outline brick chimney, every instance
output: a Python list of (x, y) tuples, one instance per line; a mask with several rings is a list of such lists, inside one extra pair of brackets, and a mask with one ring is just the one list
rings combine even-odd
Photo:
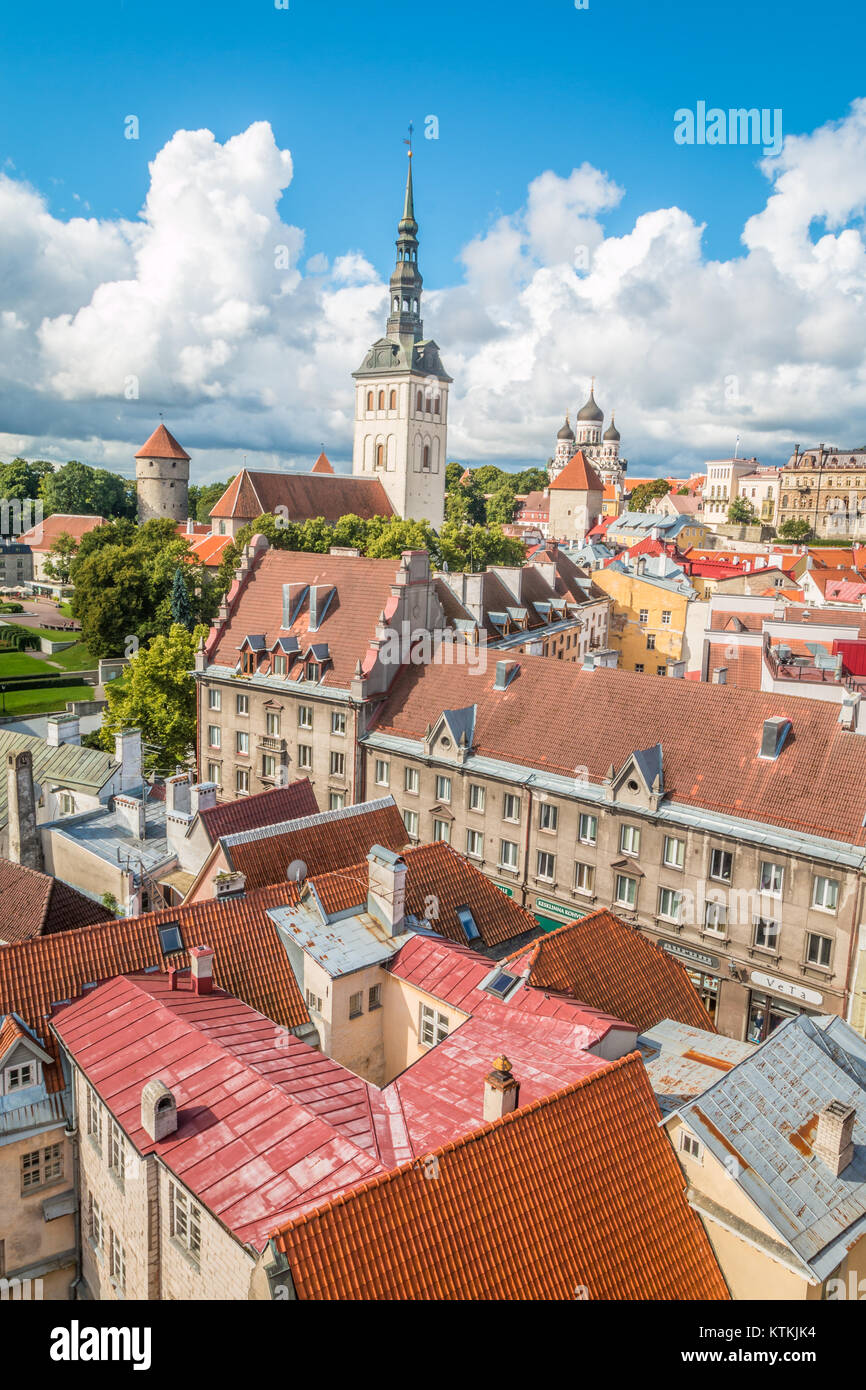
[(212, 976), (214, 952), (212, 948), (205, 946), (198, 946), (189, 948), (188, 954), (190, 958), (192, 985), (194, 993), (201, 995), (211, 994), (213, 988), (213, 980)]
[(368, 867), (368, 887), (367, 912), (383, 925), (391, 936), (399, 935), (405, 928), (405, 886), (407, 867), (404, 859), (399, 855), (379, 845), (374, 845), (367, 857)]
[(7, 755), (8, 857), (11, 861), (41, 872), (44, 867), (41, 837), (37, 824), (32, 756), (29, 749)]
[(125, 792), (138, 789), (143, 784), (141, 731), (137, 729), (125, 729), (115, 735), (115, 759), (120, 765), (120, 791)]
[(175, 1097), (162, 1080), (153, 1079), (144, 1086), (141, 1097), (141, 1125), (152, 1141), (158, 1141), (176, 1132), (178, 1123)]
[(854, 1154), (853, 1131), (856, 1114), (855, 1109), (839, 1100), (833, 1100), (818, 1112), (817, 1134), (813, 1146), (813, 1153), (830, 1169), (834, 1176), (840, 1176), (851, 1162)]
[(511, 1062), (502, 1054), (494, 1061), (493, 1069), (486, 1077), (484, 1083), (483, 1116), (485, 1123), (494, 1120), (514, 1111), (518, 1106), (519, 1084), (511, 1072)]

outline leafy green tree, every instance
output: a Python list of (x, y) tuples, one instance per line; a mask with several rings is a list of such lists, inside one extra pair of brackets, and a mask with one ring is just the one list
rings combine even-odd
[(192, 632), (174, 623), (167, 634), (157, 636), (147, 648), (142, 648), (131, 660), (123, 676), (105, 686), (108, 705), (101, 731), (103, 747), (112, 748), (114, 734), (128, 727), (140, 727), (144, 743), (156, 746), (159, 751), (155, 758), (148, 760), (161, 770), (187, 764), (194, 752), (196, 733), (196, 696), (194, 679), (191, 675), (199, 642), (208, 634), (205, 625), (197, 625)]
[(677, 489), (677, 496), (687, 496), (691, 493), (689, 487), (684, 485)]
[(550, 479), (546, 469), (532, 467), (524, 470), (514, 476), (515, 492), (519, 494), (526, 494), (533, 491), (542, 491), (549, 486)]
[(224, 483), (218, 482), (200, 485), (190, 485), (188, 492), (189, 515), (197, 522), (210, 522), (210, 512), (233, 481), (233, 477)]
[(62, 584), (69, 582), (72, 563), (78, 549), (78, 542), (69, 532), (61, 532), (50, 546), (44, 568), (49, 577)]
[(354, 514), (347, 514), (340, 518), (333, 528), (331, 544), (337, 546), (356, 547), (364, 552), (367, 542), (371, 524)]
[(658, 478), (636, 486), (629, 496), (628, 510), (634, 512), (642, 512), (649, 510), (649, 505), (654, 499), (667, 496), (670, 491), (670, 485), (666, 479)]
[(446, 464), (445, 477), (445, 484), (446, 492), (449, 492), (458, 485), (460, 479), (464, 471), (464, 466), (457, 462), (453, 461)]
[(462, 570), (476, 572), (485, 569), (489, 564), (508, 565), (522, 565), (527, 555), (522, 542), (505, 537), (501, 527), (476, 525), (459, 527), (447, 521), (442, 529), (439, 539), (441, 557), (452, 571)]
[(488, 493), (497, 490), (509, 475), (497, 466), (489, 464), (480, 466), (472, 470), (472, 480), (483, 493)]
[(440, 557), (439, 543), (435, 532), (426, 522), (407, 519), (392, 518), (384, 520), (384, 524), (369, 536), (365, 553), (372, 558), (396, 558), (405, 550), (426, 550), (431, 554), (431, 565), (438, 565)]
[(189, 594), (182, 567), (178, 565), (175, 569), (171, 597), (171, 616), (174, 623), (190, 630), (192, 623), (192, 608)]
[(784, 540), (800, 542), (813, 538), (812, 528), (808, 521), (801, 519), (789, 519), (781, 524), (778, 530), (778, 536)]
[(751, 524), (755, 519), (755, 510), (750, 500), (741, 496), (737, 496), (732, 500), (727, 512), (727, 518), (730, 523), (739, 524)]
[(53, 471), (54, 465), (44, 461), (29, 462), (21, 458), (16, 458), (9, 463), (0, 465), (0, 498), (8, 500), (16, 499), (23, 501), (29, 498), (35, 501), (40, 495), (40, 486), (42, 479)]
[(142, 554), (133, 548), (112, 545), (99, 548), (75, 568), (75, 587), (72, 603), (72, 614), (80, 620), (82, 638), (94, 659), (126, 654), (131, 638), (140, 643), (144, 638), (145, 625), (152, 621), (154, 610), (150, 580), (142, 562)]
[(75, 556), (71, 564), (71, 580), (74, 585), (77, 581), (77, 573), (89, 556), (104, 548), (120, 545), (126, 547), (133, 545), (140, 530), (131, 519), (121, 519), (95, 528), (82, 536)]
[(486, 519), (489, 525), (504, 525), (509, 523), (514, 519), (515, 505), (515, 489), (512, 481), (506, 481), (499, 486), (486, 501)]
[(93, 468), (74, 459), (42, 478), (40, 485), (45, 514), (102, 515), (108, 517), (135, 517), (135, 490), (133, 481), (106, 470)]
[(474, 472), (466, 483), (460, 483), (445, 495), (445, 520), (455, 526), (479, 524), (486, 520), (486, 500)]

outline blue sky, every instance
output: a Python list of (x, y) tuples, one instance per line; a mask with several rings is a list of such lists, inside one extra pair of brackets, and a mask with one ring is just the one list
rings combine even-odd
[[(709, 105), (783, 108), (785, 132), (807, 131), (842, 114), (860, 90), (866, 21), (860, 8), (834, 0), (769, 5), (737, 0), (722, 5), (596, 0), (580, 11), (568, 0), (383, 5), (344, 0), (290, 0), (286, 11), (266, 2), (141, 0), (75, 5), (50, 0), (37, 6), (5, 6), (1, 32), (0, 152), (46, 195), (55, 215), (81, 213), (81, 199), (97, 217), (135, 216), (147, 192), (147, 163), (178, 128), (207, 126), (221, 140), (264, 118), (295, 157), (290, 219), (306, 229), (308, 253), (359, 248), (384, 272), (391, 268), (391, 234), (405, 124), (439, 116), (439, 141), (419, 139), (416, 167), (424, 242), (423, 267), (429, 285), (449, 285), (459, 278), (458, 249), (498, 214), (520, 205), (527, 182), (547, 167), (563, 176), (586, 159), (628, 190), (607, 228), (615, 234), (643, 210), (677, 203), (706, 225), (704, 248), (710, 257), (736, 255), (741, 227), (762, 196), (763, 182), (750, 146), (706, 152), (673, 144), (673, 111), (703, 98)], [(141, 121), (139, 142), (123, 140), (123, 118), (133, 112)]]
[[(866, 441), (866, 244), (866, 121), (863, 12), (833, 0), (762, 8), (740, 0), (721, 6), (612, 0), (552, 0), (364, 6), (344, 0), (290, 0), (286, 11), (267, 0), (49, 3), (4, 8), (0, 21), (0, 316), (0, 456), (80, 457), (125, 471), (161, 411), (194, 457), (194, 475), (224, 477), (246, 454), (261, 467), (309, 468), (322, 440), (338, 465), (348, 466), (351, 446), (351, 371), (382, 326), (404, 170), (406, 124), (416, 124), (416, 185), (427, 330), (436, 336), (453, 377), (448, 453), (466, 462), (543, 463), (565, 408), (579, 406), (595, 373), (604, 410), (614, 407), (634, 473), (689, 472), (730, 451), (735, 437), (766, 462), (782, 462), (794, 441)], [(673, 140), (675, 110), (697, 106), (782, 108), (786, 149), (770, 170), (755, 146), (680, 146)], [(574, 271), (573, 249), (585, 236), (594, 248), (592, 274)], [(271, 248), (291, 245), (291, 271), (275, 279)], [(126, 117), (138, 118), (140, 139), (124, 139)], [(427, 117), (438, 118), (438, 140), (423, 138)], [(130, 373), (141, 381), (134, 400), (122, 394)], [(183, 132), (212, 131), (204, 143)]]

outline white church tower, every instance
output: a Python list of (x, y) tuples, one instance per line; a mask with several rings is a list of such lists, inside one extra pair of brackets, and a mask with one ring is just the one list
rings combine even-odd
[(404, 211), (398, 226), (397, 263), (390, 281), (390, 310), (385, 336), (373, 345), (356, 373), (353, 476), (379, 477), (397, 516), (428, 521), (437, 531), (443, 524), (444, 510), (448, 391), (451, 381), (442, 364), (437, 343), (424, 339), (421, 312), (422, 277), (418, 268), (418, 225), (415, 218), (410, 144)]

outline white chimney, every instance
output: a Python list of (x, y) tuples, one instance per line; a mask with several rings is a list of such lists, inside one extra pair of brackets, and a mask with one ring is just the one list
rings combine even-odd
[(213, 881), (214, 889), (214, 896), (218, 901), (243, 896), (245, 892), (246, 876), (242, 871), (222, 871), (215, 876)]
[(46, 741), (49, 747), (56, 747), (65, 744), (80, 746), (81, 741), (79, 716), (70, 713), (54, 715), (47, 720)]
[(833, 1100), (819, 1111), (816, 1137), (813, 1146), (813, 1153), (838, 1177), (851, 1163), (854, 1153), (853, 1134), (856, 1112), (854, 1108), (839, 1100)]
[(391, 936), (399, 935), (405, 928), (405, 887), (407, 868), (405, 861), (401, 856), (379, 845), (374, 845), (367, 857), (368, 867), (368, 887), (367, 912), (383, 925)]
[(115, 734), (115, 759), (120, 765), (120, 791), (125, 792), (137, 789), (143, 785), (141, 731), (137, 729), (127, 729)]
[(145, 802), (143, 798), (137, 798), (124, 795), (116, 794), (114, 798), (114, 809), (118, 818), (134, 837), (144, 841), (146, 832)]
[(211, 994), (213, 987), (213, 963), (214, 953), (213, 949), (206, 946), (190, 947), (188, 953), (190, 959), (193, 992), (199, 995)]
[(502, 1054), (494, 1061), (493, 1069), (484, 1079), (483, 1106), (483, 1118), (485, 1122), (490, 1122), (512, 1112), (518, 1107), (519, 1084), (511, 1072), (511, 1062)]
[(190, 782), (188, 773), (181, 773), (165, 779), (166, 797), (166, 808), (168, 812), (190, 814)]
[(191, 812), (193, 816), (197, 815), (200, 811), (213, 808), (216, 804), (217, 798), (217, 787), (215, 783), (203, 782), (191, 786)]
[(860, 691), (847, 692), (843, 698), (838, 718), (838, 722), (842, 728), (848, 731), (855, 731), (858, 726), (858, 719), (861, 702), (861, 696)]
[(144, 1086), (141, 1096), (141, 1125), (152, 1141), (158, 1141), (176, 1132), (178, 1123), (175, 1097), (162, 1080), (153, 1079)]
[(718, 667), (713, 669), (712, 676), (712, 683), (722, 685), (727, 684), (728, 668), (726, 667)]

